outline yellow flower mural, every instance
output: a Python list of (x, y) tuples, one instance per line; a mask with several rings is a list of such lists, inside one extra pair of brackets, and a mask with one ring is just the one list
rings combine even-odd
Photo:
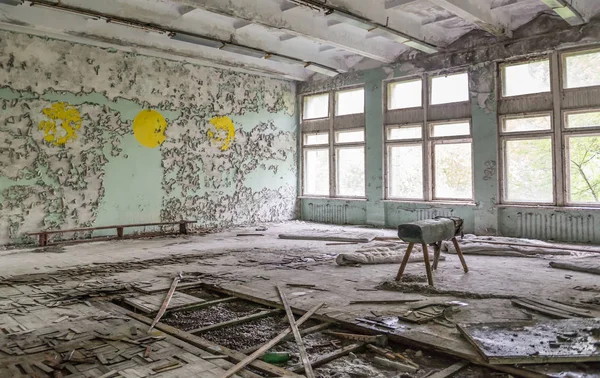
[(82, 124), (81, 116), (79, 112), (75, 107), (63, 102), (59, 102), (54, 104), (51, 106), (42, 110), (42, 113), (49, 119), (41, 121), (38, 125), (38, 128), (44, 132), (44, 140), (57, 146), (63, 145), (70, 140), (78, 138), (76, 131), (80, 129)]
[(229, 117), (225, 116), (220, 117), (216, 116), (211, 119), (210, 122), (211, 126), (207, 132), (207, 135), (213, 145), (220, 147), (221, 150), (224, 151), (228, 150), (232, 141), (233, 141), (235, 134), (235, 130), (233, 121)]
[(162, 144), (166, 138), (165, 133), (168, 124), (162, 114), (155, 110), (141, 110), (135, 118), (133, 122), (133, 129), (134, 135), (138, 142), (144, 146), (150, 148), (154, 148)]

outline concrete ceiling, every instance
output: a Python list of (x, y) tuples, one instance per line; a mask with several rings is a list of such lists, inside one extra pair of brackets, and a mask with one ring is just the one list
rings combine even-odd
[(431, 53), (442, 50), (454, 41), (473, 29), (482, 29), (500, 38), (510, 38), (513, 30), (533, 19), (542, 12), (555, 12), (572, 25), (583, 24), (600, 12), (600, 0), (327, 0), (133, 0), (42, 0), (38, 1), (0, 0), (0, 28), (150, 55), (220, 67), (232, 67), (237, 70), (293, 80), (306, 80), (313, 74), (332, 76), (355, 69), (392, 63), (409, 48)]

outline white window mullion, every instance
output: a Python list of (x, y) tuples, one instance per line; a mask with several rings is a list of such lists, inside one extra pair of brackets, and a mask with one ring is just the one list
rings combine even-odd
[(554, 113), (553, 122), (554, 131), (553, 144), (553, 164), (555, 195), (555, 203), (560, 206), (566, 205), (566, 179), (565, 174), (566, 170), (565, 163), (565, 157), (563, 145), (562, 131), (563, 119), (561, 115), (561, 97), (562, 89), (560, 77), (560, 66), (558, 53), (554, 52), (551, 56), (551, 73), (553, 101), (553, 109)]

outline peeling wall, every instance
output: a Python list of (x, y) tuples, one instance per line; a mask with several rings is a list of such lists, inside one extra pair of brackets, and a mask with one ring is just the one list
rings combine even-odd
[(294, 218), (297, 182), (296, 145), (296, 92), (294, 83), (222, 70), (8, 32), (0, 32), (0, 208), (0, 245), (27, 240), (24, 233), (38, 230), (193, 219), (202, 227), (217, 227)]

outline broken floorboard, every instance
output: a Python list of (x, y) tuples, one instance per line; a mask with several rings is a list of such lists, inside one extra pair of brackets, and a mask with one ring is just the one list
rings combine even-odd
[(600, 362), (600, 349), (596, 346), (600, 336), (600, 319), (568, 319), (561, 320), (537, 322), (485, 323), (457, 326), (463, 335), (489, 363), (497, 365), (512, 364), (535, 364), (573, 362)]
[[(135, 297), (125, 298), (123, 302), (147, 314), (156, 313), (160, 308), (165, 298), (165, 293), (157, 293), (155, 294), (144, 295)], [(206, 300), (180, 292), (175, 292), (172, 297), (167, 308), (170, 312), (181, 308), (189, 307), (204, 302)]]
[[(469, 342), (462, 339), (450, 339), (418, 331), (407, 331), (403, 328), (395, 329), (389, 329), (357, 322), (352, 318), (344, 317), (343, 313), (338, 312), (334, 313), (317, 314), (313, 315), (312, 319), (328, 322), (334, 322), (345, 328), (359, 332), (373, 334), (384, 334), (388, 336), (389, 340), (400, 344), (431, 351), (462, 359), (478, 365), (524, 378), (547, 378), (547, 375), (519, 367), (503, 365), (492, 365), (485, 361), (476, 351)], [(282, 308), (279, 302), (267, 298), (264, 292), (248, 286), (236, 286), (234, 290), (224, 287), (204, 283), (201, 287), (223, 294), (233, 296), (268, 306)], [(307, 311), (292, 306), (292, 311), (297, 315), (302, 315)]]
[[(203, 338), (162, 323), (158, 323), (155, 328), (169, 335), (184, 341), (196, 347), (217, 355), (224, 355), (235, 361), (241, 361), (247, 358), (248, 356), (244, 354), (219, 345)], [(284, 376), (292, 374), (288, 371), (260, 360), (254, 360), (248, 365), (264, 373), (276, 376)], [(127, 315), (140, 322), (148, 325), (152, 323), (152, 320), (144, 316), (130, 312)]]

